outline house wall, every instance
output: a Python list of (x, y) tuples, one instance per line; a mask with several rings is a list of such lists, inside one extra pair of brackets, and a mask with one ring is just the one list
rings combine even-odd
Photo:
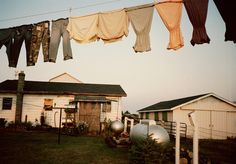
[[(75, 99), (73, 95), (42, 95), (28, 94), (24, 94), (23, 98), (22, 117), (21, 119), (23, 123), (26, 119), (26, 115), (27, 117), (27, 121), (29, 121), (33, 123), (34, 124), (40, 124), (40, 118), (43, 111), (45, 118), (45, 123), (52, 126), (53, 127), (59, 127), (59, 125), (60, 109), (54, 109), (50, 111), (45, 111), (44, 108), (44, 99), (53, 99), (53, 104), (57, 107), (63, 107), (68, 104), (69, 104), (70, 100), (71, 100)], [(11, 121), (15, 121), (16, 99), (16, 95), (14, 94), (0, 94), (0, 118), (5, 118), (8, 122)], [(105, 118), (112, 120), (110, 121), (118, 120), (116, 119), (121, 120), (121, 116), (122, 104), (121, 97), (107, 97), (112, 100), (111, 105), (111, 112), (102, 112), (102, 105), (101, 104), (100, 122), (103, 122)], [(11, 97), (13, 98), (12, 109), (10, 110), (2, 110), (2, 97)], [(66, 115), (63, 108), (62, 113), (62, 123), (65, 122)], [(79, 116), (80, 115), (76, 114), (76, 120), (78, 120)]]
[[(13, 121), (15, 121), (16, 103), (16, 94), (7, 94), (1, 93), (0, 96), (0, 118), (5, 118), (8, 122)], [(3, 97), (9, 97), (13, 98), (12, 101), (12, 106), (11, 110), (3, 110), (2, 107)]]
[(154, 120), (154, 113), (152, 112), (149, 113), (149, 118), (150, 120)]
[(229, 136), (236, 136), (236, 107), (233, 106), (218, 99), (214, 97), (208, 97), (206, 98), (198, 101), (184, 106), (180, 108), (174, 109), (173, 114), (173, 120), (175, 121), (179, 121), (187, 124), (188, 128), (187, 131), (187, 135), (189, 136), (193, 136), (193, 126), (191, 126), (188, 116), (188, 115), (191, 111), (195, 111), (195, 116), (196, 114), (197, 121), (199, 128), (199, 138), (225, 139)]
[[(119, 120), (121, 120), (122, 112), (122, 101), (121, 97), (108, 97), (106, 98), (110, 99), (114, 101), (111, 101), (111, 112), (102, 112), (102, 109), (101, 112), (100, 122), (104, 122), (105, 117), (108, 121), (109, 118), (111, 121), (114, 121), (118, 119)], [(102, 107), (103, 109), (103, 106)]]
[[(54, 109), (51, 111), (45, 111), (44, 108), (44, 99), (53, 99), (53, 104), (57, 107), (65, 107), (65, 105), (69, 104), (70, 100), (74, 99), (74, 97), (72, 94), (71, 96), (67, 95), (62, 95), (64, 96), (58, 95), (39, 95), (25, 94), (23, 100), (23, 106), (22, 117), (22, 121), (26, 121), (25, 120), (27, 114), (27, 121), (34, 123), (38, 122), (36, 121), (37, 119), (39, 124), (40, 122), (40, 118), (43, 111), (45, 118), (45, 123), (54, 127), (56, 124), (57, 128), (59, 126), (59, 122), (60, 110), (58, 109)], [(65, 115), (66, 117), (64, 110), (62, 110), (62, 122), (66, 121), (65, 120)]]
[(66, 74), (63, 74), (54, 78), (50, 79), (49, 82), (61, 82), (76, 83), (81, 83), (81, 81), (65, 73)]
[[(143, 119), (147, 119), (146, 117), (146, 113), (149, 113), (149, 118), (148, 119), (153, 120), (155, 120), (155, 112), (144, 112), (143, 115)], [(168, 111), (167, 114), (167, 121), (173, 121), (173, 116), (172, 111)], [(163, 120), (162, 111), (156, 113), (158, 113), (158, 116), (159, 120)], [(141, 119), (141, 112), (139, 115)]]

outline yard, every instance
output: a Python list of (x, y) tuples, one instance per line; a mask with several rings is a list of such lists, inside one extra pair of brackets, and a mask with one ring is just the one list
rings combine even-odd
[[(129, 148), (111, 148), (106, 145), (102, 137), (80, 136), (75, 137), (62, 135), (61, 138), (61, 145), (58, 144), (58, 137), (57, 133), (53, 132), (23, 131), (25, 132), (4, 131), (0, 130), (0, 163), (66, 163), (93, 164), (91, 163), (98, 164), (102, 163), (105, 164), (121, 164), (132, 163), (129, 159)], [(223, 163), (227, 164), (236, 163), (236, 142), (235, 138), (230, 140), (204, 140), (200, 141), (199, 146), (200, 154), (199, 152), (200, 159), (199, 163), (204, 163), (208, 162), (204, 159), (210, 159), (212, 163), (220, 164)], [(181, 147), (187, 149), (192, 150), (192, 140), (188, 140), (181, 143)], [(141, 160), (140, 163), (144, 163)]]
[(94, 137), (82, 136), (76, 137), (61, 135), (61, 143), (62, 144), (58, 145), (58, 138), (56, 133), (38, 132), (0, 132), (0, 163), (71, 163), (88, 164), (97, 163), (95, 164), (104, 163), (102, 164), (109, 163), (121, 164), (128, 163), (128, 153), (127, 149), (121, 148), (117, 149), (113, 148), (109, 148), (104, 142), (103, 138), (98, 137)]

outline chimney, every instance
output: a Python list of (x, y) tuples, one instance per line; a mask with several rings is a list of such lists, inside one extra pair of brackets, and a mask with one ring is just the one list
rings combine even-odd
[(25, 75), (23, 71), (21, 71), (18, 75), (18, 80), (16, 100), (16, 109), (15, 118), (15, 122), (21, 122), (22, 114), (23, 97), (24, 84), (25, 76)]

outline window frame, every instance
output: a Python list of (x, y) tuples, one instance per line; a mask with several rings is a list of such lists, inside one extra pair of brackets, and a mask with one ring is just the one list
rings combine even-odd
[[(53, 99), (49, 98), (44, 98), (44, 110), (47, 111), (51, 111), (53, 107)], [(49, 104), (45, 102), (47, 101), (51, 101), (51, 105), (47, 105)]]
[(154, 119), (155, 121), (159, 121), (159, 116), (158, 112), (154, 112)]
[(145, 113), (145, 118), (148, 119), (150, 118), (150, 113), (148, 112)]
[[(11, 97), (3, 97), (2, 100), (2, 110), (11, 110), (12, 108), (12, 104), (13, 106), (12, 102), (13, 104), (13, 98)], [(8, 101), (10, 102), (5, 102)]]
[(168, 113), (169, 112), (165, 111), (163, 112), (162, 113), (162, 120), (164, 121), (168, 121)]

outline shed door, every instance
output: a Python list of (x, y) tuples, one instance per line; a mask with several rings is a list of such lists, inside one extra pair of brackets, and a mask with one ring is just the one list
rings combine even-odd
[(210, 122), (211, 115), (210, 111), (197, 111), (198, 124), (199, 128), (199, 138), (211, 138), (211, 120)]
[(227, 133), (227, 129), (226, 124), (227, 123), (226, 112), (220, 111), (211, 111), (212, 119), (212, 135), (211, 133), (212, 137), (210, 138), (217, 139), (222, 139), (226, 138), (227, 134), (225, 133)]
[(200, 138), (204, 138), (219, 139), (225, 139), (227, 135), (227, 119), (226, 112), (220, 111), (198, 111), (198, 120), (199, 132)]
[(80, 102), (79, 113), (79, 120), (81, 121), (85, 121), (89, 126), (89, 132), (99, 132), (100, 130), (100, 118), (101, 104), (96, 102)]

